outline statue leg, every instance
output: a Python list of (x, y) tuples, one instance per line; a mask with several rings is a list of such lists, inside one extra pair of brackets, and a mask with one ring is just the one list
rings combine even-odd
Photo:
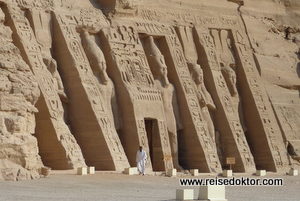
[(202, 110), (202, 114), (204, 119), (207, 123), (207, 125), (208, 131), (213, 141), (215, 141), (215, 130), (213, 122), (208, 109), (207, 107), (204, 107), (200, 110)]
[(168, 131), (170, 143), (172, 155), (173, 163), (174, 167), (178, 170), (183, 170), (183, 168), (179, 165), (178, 154), (178, 149), (177, 134), (176, 132), (172, 132)]

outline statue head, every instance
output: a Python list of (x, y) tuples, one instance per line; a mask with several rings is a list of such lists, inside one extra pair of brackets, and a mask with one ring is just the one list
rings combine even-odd
[(202, 70), (200, 65), (195, 62), (189, 62), (188, 64), (189, 70), (190, 68), (191, 75), (193, 79), (195, 82), (200, 84), (203, 83), (203, 70)]
[(158, 66), (158, 73), (164, 77), (167, 77), (167, 72), (168, 74), (167, 67), (165, 64), (166, 63), (160, 63), (162, 64)]
[(154, 68), (153, 70), (158, 74), (163, 76), (167, 76), (167, 65), (166, 65), (164, 56), (163, 56), (155, 43), (155, 42), (152, 36), (150, 36), (146, 38), (146, 43), (145, 47), (147, 51), (149, 57), (148, 57)]
[(98, 58), (97, 60), (98, 62), (98, 66), (99, 70), (104, 72), (105, 70), (106, 72), (107, 67), (105, 58), (103, 53), (101, 49), (100, 50), (100, 46), (97, 52), (98, 56), (97, 54)]
[(98, 63), (99, 69), (99, 70), (104, 72), (105, 70), (106, 72), (107, 67), (106, 62), (104, 59), (102, 60)]

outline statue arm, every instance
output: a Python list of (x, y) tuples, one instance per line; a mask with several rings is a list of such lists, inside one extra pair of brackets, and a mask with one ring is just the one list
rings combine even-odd
[(203, 93), (202, 94), (202, 90), (201, 86), (199, 90), (199, 86), (194, 83), (193, 83), (196, 94), (197, 97), (200, 105), (200, 107), (205, 107), (207, 103), (207, 101)]
[(201, 88), (202, 88), (203, 93), (206, 99), (207, 104), (206, 102), (208, 108), (213, 111), (216, 110), (216, 107), (212, 98), (210, 94), (207, 90), (204, 84), (203, 84)]
[(178, 104), (176, 92), (174, 86), (173, 89), (172, 104), (173, 108), (175, 117), (177, 126), (177, 130), (179, 130), (183, 129), (183, 126), (182, 121), (180, 117), (179, 105)]
[[(120, 120), (118, 107), (117, 98), (116, 98), (114, 86), (113, 86), (111, 100), (112, 111), (114, 120), (115, 128), (116, 130), (120, 129), (121, 125), (120, 124)], [(113, 83), (111, 84), (113, 85)]]

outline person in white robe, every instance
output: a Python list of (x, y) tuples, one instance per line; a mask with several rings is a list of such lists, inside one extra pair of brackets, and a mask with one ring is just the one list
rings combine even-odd
[(147, 153), (144, 151), (142, 146), (140, 146), (138, 152), (137, 150), (136, 159), (138, 171), (141, 173), (139, 174), (145, 175), (145, 168), (147, 157)]

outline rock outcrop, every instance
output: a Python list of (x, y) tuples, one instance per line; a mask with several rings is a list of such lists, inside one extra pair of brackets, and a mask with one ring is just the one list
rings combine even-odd
[(0, 70), (0, 180), (21, 180), (39, 177), (40, 170), (44, 165), (56, 169), (73, 169), (83, 166), (95, 166), (97, 170), (120, 170), (135, 165), (136, 152), (141, 144), (150, 157), (147, 168), (154, 171), (163, 171), (168, 168), (187, 169), (198, 169), (202, 172), (220, 172), (227, 167), (226, 158), (235, 157), (235, 163), (232, 167), (235, 172), (254, 172), (257, 168), (281, 173), (300, 164), (300, 101), (299, 97), (300, 83), (300, 3), (296, 0), (255, 0), (251, 1), (235, 0), (184, 1), (174, 0), (117, 0), (113, 1), (99, 0), (63, 0), (0, 0)]
[(9, 180), (17, 180), (34, 178), (39, 175), (37, 170), (43, 165), (38, 151), (37, 139), (32, 135), (35, 133), (35, 124), (36, 126), (34, 115), (38, 111), (35, 105), (40, 95), (37, 82), (29, 67), (23, 60), (19, 50), (13, 43), (12, 34), (10, 27), (4, 25), (5, 16), (2, 10), (0, 12), (0, 39), (1, 43), (0, 54), (1, 61), (0, 68), (0, 87), (0, 164), (1, 170), (0, 175), (0, 179)]

